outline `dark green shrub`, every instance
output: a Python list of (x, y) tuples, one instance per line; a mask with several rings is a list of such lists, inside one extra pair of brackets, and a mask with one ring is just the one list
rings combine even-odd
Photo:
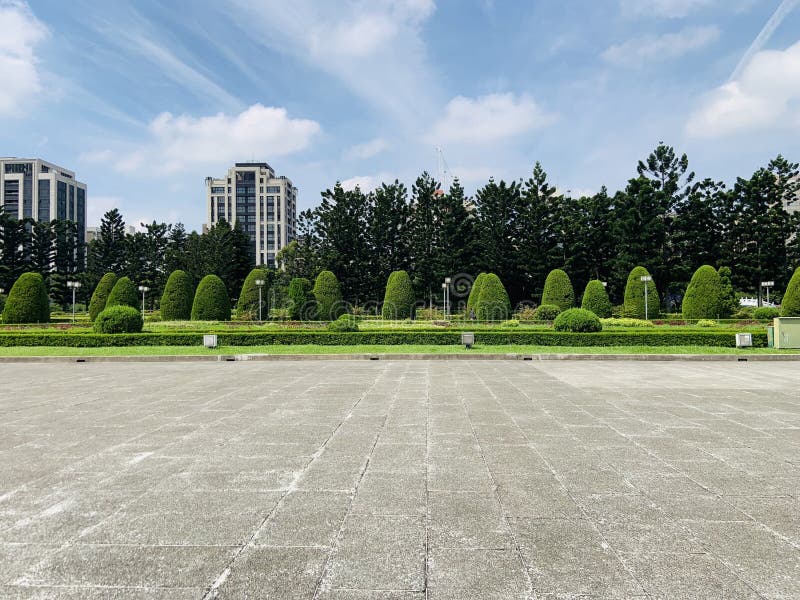
[(648, 298), (647, 315), (645, 315), (645, 302), (644, 298), (645, 288), (645, 283), (639, 279), (643, 276), (650, 276), (649, 272), (644, 267), (638, 266), (631, 271), (628, 277), (624, 295), (624, 300), (623, 317), (644, 319), (656, 317), (660, 311), (660, 301), (658, 291), (654, 281), (647, 282)]
[(553, 326), (555, 331), (561, 332), (584, 333), (592, 333), (602, 331), (602, 323), (596, 314), (588, 310), (581, 308), (573, 308), (565, 311), (558, 315), (555, 320)]
[(142, 331), (143, 325), (143, 320), (140, 311), (132, 307), (124, 305), (116, 305), (105, 309), (98, 315), (94, 322), (93, 329), (96, 333), (110, 334), (131, 333), (138, 333)]
[(316, 320), (316, 305), (312, 291), (312, 286), (309, 280), (305, 278), (293, 278), (288, 287), (288, 308), (290, 320)]
[(485, 273), (480, 273), (473, 282), (467, 301), (466, 310), (466, 318), (472, 318), (472, 314), (476, 309), (477, 303), (485, 280), (488, 275)]
[(190, 320), (194, 291), (191, 278), (187, 273), (181, 270), (175, 270), (170, 275), (165, 286), (160, 303), (160, 316), (162, 321), (181, 320)]
[(719, 318), (722, 310), (722, 282), (719, 274), (712, 266), (703, 265), (694, 273), (685, 293), (682, 305), (682, 315), (684, 319), (692, 320), (705, 319), (714, 319)]
[(752, 317), (757, 320), (764, 321), (771, 320), (779, 316), (782, 316), (780, 309), (772, 307), (767, 307), (763, 306), (757, 308), (753, 310)]
[(330, 271), (324, 270), (317, 276), (313, 290), (313, 294), (315, 298), (317, 306), (317, 317), (322, 320), (335, 320), (346, 311), (342, 300), (342, 296), (339, 282), (335, 275)]
[(494, 321), (507, 320), (511, 314), (511, 305), (509, 297), (501, 281), (497, 275), (491, 273), (486, 275), (481, 287), (480, 293), (475, 309), (478, 320), (489, 321)]
[(718, 272), (720, 277), (721, 287), (720, 318), (729, 318), (739, 310), (739, 303), (733, 288), (732, 281), (732, 270), (728, 267), (724, 266), (719, 268)]
[[(259, 317), (259, 290), (256, 281), (260, 280), (264, 282), (261, 292), (261, 301), (264, 302), (266, 298), (267, 289), (267, 272), (262, 268), (253, 268), (244, 280), (237, 304), (236, 309), (236, 313), (237, 319), (244, 320), (257, 320)], [(262, 304), (262, 318), (268, 315)]]
[(332, 332), (355, 332), (359, 331), (358, 319), (352, 315), (344, 314), (327, 325), (327, 329)]
[(94, 321), (98, 314), (105, 309), (109, 295), (117, 281), (117, 275), (109, 271), (101, 278), (94, 291), (89, 304), (89, 317), (91, 321)]
[(138, 309), (141, 309), (141, 300), (138, 293), (131, 280), (127, 277), (123, 277), (117, 280), (108, 297), (105, 308), (109, 308), (113, 306), (123, 305)]
[(781, 309), (781, 316), (790, 317), (800, 317), (800, 266), (795, 271), (788, 284), (782, 300)]
[(541, 321), (551, 321), (555, 319), (562, 311), (560, 307), (555, 305), (551, 305), (543, 304), (536, 309), (535, 314), (535, 319)]
[(570, 308), (574, 306), (574, 291), (570, 279), (566, 272), (560, 269), (554, 269), (547, 276), (544, 286), (541, 303), (543, 305), (554, 305), (560, 307), (562, 311)]
[(404, 319), (412, 317), (415, 303), (415, 297), (410, 277), (406, 271), (401, 270), (392, 272), (389, 276), (385, 291), (385, 295), (382, 310), (382, 317), (385, 319)]
[(609, 318), (612, 314), (612, 305), (605, 288), (602, 282), (598, 280), (592, 280), (587, 283), (582, 300), (581, 307), (592, 312), (601, 318)]
[(38, 273), (28, 272), (21, 275), (14, 283), (8, 295), (3, 312), (3, 323), (44, 323), (50, 321), (50, 309), (48, 293), (42, 276)]
[(207, 275), (201, 281), (196, 290), (192, 307), (191, 316), (191, 320), (229, 321), (231, 317), (231, 309), (230, 300), (224, 283), (217, 275)]

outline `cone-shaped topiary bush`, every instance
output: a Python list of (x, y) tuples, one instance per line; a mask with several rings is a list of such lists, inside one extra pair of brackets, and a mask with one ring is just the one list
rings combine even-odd
[[(628, 277), (624, 295), (623, 316), (631, 318), (645, 319), (645, 302), (644, 298), (645, 288), (645, 282), (641, 281), (641, 277), (650, 275), (646, 268), (637, 265), (630, 273)], [(648, 320), (655, 317), (660, 313), (660, 301), (658, 292), (654, 280), (647, 282), (648, 297), (647, 316)]]
[(476, 308), (479, 296), (487, 275), (486, 273), (480, 273), (473, 282), (467, 301), (466, 311), (466, 315), (469, 319)]
[[(261, 292), (261, 300), (265, 305), (267, 297), (267, 272), (262, 268), (255, 268), (250, 271), (243, 283), (236, 307), (236, 315), (238, 319), (245, 320), (257, 320), (259, 317), (259, 290), (256, 281), (260, 280), (264, 282)], [(262, 318), (267, 315), (266, 307), (262, 304)]]
[(703, 265), (694, 273), (685, 293), (682, 304), (682, 314), (684, 319), (696, 320), (705, 319), (716, 319), (720, 317), (722, 306), (722, 281), (716, 269), (708, 265)]
[(207, 275), (201, 281), (196, 290), (192, 307), (191, 316), (191, 320), (229, 321), (231, 317), (231, 309), (230, 300), (224, 283), (217, 275)]
[(790, 317), (800, 317), (800, 266), (795, 271), (788, 284), (781, 303), (781, 316)]
[(49, 322), (50, 316), (49, 298), (43, 278), (39, 273), (29, 272), (21, 275), (14, 283), (8, 295), (3, 312), (3, 323), (42, 323)]
[(597, 280), (592, 280), (587, 283), (582, 299), (581, 308), (589, 310), (602, 319), (611, 317), (612, 311), (612, 305), (605, 288), (601, 281)]
[(570, 308), (574, 306), (574, 291), (570, 279), (566, 272), (560, 269), (554, 269), (548, 275), (545, 282), (543, 291), (541, 304), (546, 305), (555, 305), (560, 307), (562, 311)]
[(565, 311), (558, 315), (553, 324), (554, 330), (562, 332), (590, 333), (602, 331), (602, 323), (596, 314), (588, 310), (581, 308), (573, 308)]
[(108, 297), (105, 308), (121, 305), (128, 306), (138, 309), (141, 309), (141, 301), (136, 289), (131, 280), (127, 277), (123, 277), (117, 280)]
[(405, 270), (391, 272), (386, 287), (384, 300), (382, 308), (382, 315), (384, 319), (404, 319), (411, 318), (414, 309), (415, 297), (410, 277)]
[(724, 266), (719, 268), (718, 272), (720, 277), (722, 289), (721, 300), (721, 309), (720, 318), (730, 318), (733, 314), (739, 310), (739, 303), (733, 288), (732, 281), (732, 270), (728, 267)]
[(336, 319), (345, 312), (341, 292), (340, 285), (335, 275), (330, 271), (324, 270), (317, 276), (313, 290), (313, 294), (315, 298), (317, 306), (317, 318), (327, 321), (332, 321)]
[(288, 307), (290, 319), (295, 320), (316, 320), (316, 303), (313, 295), (311, 282), (305, 278), (293, 278), (289, 284), (287, 294), (289, 302)]
[(186, 320), (190, 319), (194, 294), (194, 290), (191, 278), (184, 270), (175, 270), (170, 275), (166, 283), (160, 302), (160, 312), (161, 320), (165, 321), (178, 320)]
[(511, 306), (509, 297), (501, 281), (497, 275), (490, 273), (484, 278), (475, 309), (478, 319), (488, 321), (498, 321), (510, 319), (511, 310)]
[(94, 321), (99, 313), (106, 307), (108, 297), (117, 281), (117, 275), (109, 271), (101, 278), (94, 291), (90, 301), (88, 310), (90, 320)]
[(105, 309), (98, 315), (94, 322), (93, 328), (96, 333), (114, 334), (121, 333), (138, 333), (142, 331), (143, 325), (143, 320), (140, 311), (132, 307), (124, 305), (116, 305)]

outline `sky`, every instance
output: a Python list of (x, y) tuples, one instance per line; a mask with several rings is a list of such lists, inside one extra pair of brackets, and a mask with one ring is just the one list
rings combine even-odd
[(129, 224), (165, 220), (199, 230), (205, 218), (205, 176), (221, 177), (235, 161), (263, 160), (296, 184), (299, 210), (317, 206), (321, 192), (338, 182), (368, 190), (399, 177), (408, 187), (423, 170), (439, 176), (439, 147), (450, 174), (459, 178), (471, 195), (490, 179), (528, 179), (536, 160), (542, 163), (554, 185), (575, 195), (620, 189), (635, 173), (636, 164), (662, 141), (687, 154), (696, 175), (733, 183), (737, 176), (748, 176), (779, 154), (800, 162), (800, 0), (295, 0), (131, 1), (0, 0), (0, 156), (40, 157), (72, 170), (88, 185), (88, 225), (96, 225), (105, 211), (117, 206)]

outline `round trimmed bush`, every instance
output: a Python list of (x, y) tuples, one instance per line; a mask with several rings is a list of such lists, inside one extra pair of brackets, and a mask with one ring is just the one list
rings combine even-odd
[(581, 308), (573, 308), (562, 312), (554, 321), (554, 330), (561, 332), (592, 333), (602, 331), (603, 326), (600, 320), (596, 314), (588, 310)]
[(229, 321), (231, 317), (231, 309), (230, 300), (224, 282), (217, 275), (207, 275), (201, 281), (196, 290), (191, 311), (191, 320)]
[(544, 305), (554, 305), (560, 307), (562, 311), (574, 307), (574, 291), (570, 279), (566, 272), (560, 269), (554, 269), (548, 275), (545, 281), (541, 304)]
[(682, 314), (684, 319), (690, 320), (719, 318), (722, 310), (722, 280), (716, 269), (708, 265), (702, 265), (694, 274), (687, 288), (682, 305)]
[(645, 302), (644, 298), (645, 286), (644, 282), (639, 278), (650, 275), (646, 268), (637, 265), (630, 273), (628, 277), (624, 295), (623, 316), (625, 317), (643, 319), (648, 318), (652, 318), (658, 315), (660, 311), (660, 301), (658, 291), (654, 281), (647, 282), (648, 299), (647, 316), (645, 313)]
[(160, 316), (162, 321), (181, 320), (190, 320), (194, 291), (191, 278), (184, 270), (175, 270), (170, 275), (166, 283), (160, 302)]
[(478, 319), (484, 321), (498, 321), (507, 320), (511, 314), (511, 305), (509, 297), (500, 279), (496, 274), (491, 273), (487, 274), (483, 282), (475, 309)]
[(117, 276), (112, 272), (108, 272), (101, 278), (96, 287), (91, 298), (88, 311), (90, 320), (94, 321), (99, 313), (105, 309), (108, 298), (113, 288), (117, 281)]
[(293, 320), (315, 320), (316, 316), (316, 305), (312, 291), (312, 286), (310, 281), (305, 278), (293, 278), (289, 284), (287, 294), (289, 301), (288, 306), (289, 314), (289, 318)]
[(800, 266), (795, 271), (788, 284), (781, 303), (781, 316), (790, 317), (800, 317)]
[(359, 331), (358, 319), (352, 315), (347, 314), (343, 314), (335, 320), (330, 322), (327, 327), (328, 330), (334, 332), (355, 332)]
[(49, 322), (50, 316), (49, 298), (43, 277), (38, 273), (28, 272), (22, 274), (14, 283), (8, 295), (3, 312), (3, 322), (12, 324), (17, 323), (42, 323)]
[(484, 283), (487, 276), (487, 273), (480, 273), (476, 278), (471, 286), (470, 293), (467, 300), (466, 311), (466, 316), (471, 319), (472, 311), (476, 310), (477, 303)]
[(592, 280), (587, 283), (582, 300), (581, 307), (594, 313), (601, 318), (607, 318), (611, 317), (612, 311), (612, 305), (605, 288), (601, 281), (597, 280)]
[[(247, 320), (257, 320), (259, 311), (259, 290), (256, 281), (260, 280), (264, 281), (261, 292), (262, 303), (267, 299), (267, 272), (262, 268), (253, 268), (244, 280), (237, 304), (236, 309), (236, 315), (238, 319)], [(262, 317), (269, 314), (262, 306)]]
[(563, 311), (559, 306), (543, 304), (535, 310), (535, 320), (544, 321), (552, 321)]
[(763, 306), (755, 309), (752, 314), (753, 318), (759, 320), (764, 321), (771, 320), (782, 315), (780, 310), (776, 308), (772, 307), (767, 307)]
[(410, 277), (405, 270), (391, 272), (387, 282), (382, 310), (382, 317), (385, 319), (404, 319), (412, 317), (415, 301), (415, 297)]
[(319, 273), (315, 281), (313, 293), (317, 306), (317, 317), (322, 320), (334, 321), (345, 312), (342, 297), (340, 285), (337, 278), (331, 271), (326, 270)]
[(127, 277), (123, 277), (117, 280), (108, 297), (105, 308), (122, 305), (129, 306), (138, 310), (141, 308), (141, 301), (136, 289), (131, 280)]
[(140, 311), (132, 307), (124, 305), (118, 305), (109, 307), (100, 312), (94, 322), (93, 329), (96, 333), (112, 334), (125, 333), (138, 333), (142, 331), (143, 325), (143, 320)]

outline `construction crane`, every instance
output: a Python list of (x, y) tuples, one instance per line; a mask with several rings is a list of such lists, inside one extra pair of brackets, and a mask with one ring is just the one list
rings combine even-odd
[(443, 195), (449, 191), (452, 181), (451, 173), (450, 172), (441, 147), (437, 146), (436, 148), (437, 158), (437, 178), (440, 186), (437, 191), (437, 195)]

